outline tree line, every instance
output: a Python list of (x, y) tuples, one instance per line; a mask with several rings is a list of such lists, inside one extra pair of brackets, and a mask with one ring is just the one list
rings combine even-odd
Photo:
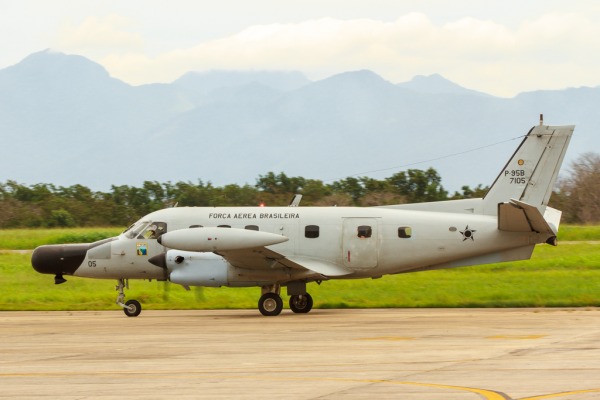
[[(474, 188), (463, 186), (460, 192), (450, 194), (443, 188), (439, 174), (434, 168), (425, 170), (413, 169), (402, 171), (382, 180), (366, 177), (350, 177), (330, 183), (301, 177), (291, 177), (282, 172), (277, 174), (272, 172), (259, 176), (254, 185), (241, 185), (233, 184), (217, 187), (208, 182), (167, 182), (145, 181), (141, 187), (114, 184), (108, 192), (94, 191), (82, 185), (65, 187), (42, 183), (27, 186), (11, 180), (0, 184), (0, 228), (100, 226), (126, 226), (146, 214), (167, 207), (176, 206), (256, 206), (262, 204), (269, 206), (287, 206), (294, 194), (303, 194), (302, 206), (371, 206), (483, 197), (489, 188), (480, 185)], [(600, 156), (593, 153), (586, 153), (573, 163), (568, 177), (560, 181), (550, 205), (563, 211), (563, 221), (569, 223), (595, 223), (600, 221)]]

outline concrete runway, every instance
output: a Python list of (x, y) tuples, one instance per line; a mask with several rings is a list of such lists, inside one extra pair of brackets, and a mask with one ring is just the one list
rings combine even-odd
[(211, 311), (143, 311), (138, 318), (128, 318), (120, 311), (92, 312), (0, 312), (0, 398), (123, 399), (246, 399), (269, 398), (302, 399), (417, 399), (453, 400), (464, 399), (579, 400), (600, 399), (600, 309), (389, 309), (367, 310), (315, 310), (305, 315), (285, 311), (278, 317), (262, 317), (257, 310)]

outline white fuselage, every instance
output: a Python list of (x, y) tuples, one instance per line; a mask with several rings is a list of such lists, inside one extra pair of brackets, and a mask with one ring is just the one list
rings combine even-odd
[[(350, 272), (338, 278), (354, 278), (373, 277), (419, 270), (434, 269), (528, 258), (534, 245), (542, 240), (534, 233), (505, 232), (498, 230), (497, 218), (493, 216), (379, 208), (315, 207), (245, 207), (217, 208), (182, 207), (160, 210), (149, 214), (138, 221), (139, 225), (163, 223), (167, 232), (198, 226), (205, 227), (223, 226), (241, 229), (252, 229), (284, 236), (290, 240), (267, 248), (292, 259), (304, 261), (308, 267), (314, 262), (332, 264)], [(165, 270), (149, 263), (148, 259), (168, 250), (154, 239), (141, 236), (130, 238), (123, 234), (114, 240), (90, 249), (85, 260), (73, 275), (98, 278), (167, 279)], [(251, 278), (254, 284), (271, 281), (280, 283), (309, 275), (304, 271), (294, 271), (283, 274), (275, 268), (271, 271), (260, 271), (261, 279)]]

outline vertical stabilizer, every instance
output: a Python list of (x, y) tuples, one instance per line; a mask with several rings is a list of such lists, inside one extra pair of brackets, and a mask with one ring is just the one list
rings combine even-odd
[(483, 213), (489, 215), (498, 215), (498, 204), (508, 202), (513, 199), (523, 202), (536, 207), (543, 213), (547, 205), (571, 137), (575, 126), (552, 126), (540, 125), (532, 128), (497, 178), (483, 200)]

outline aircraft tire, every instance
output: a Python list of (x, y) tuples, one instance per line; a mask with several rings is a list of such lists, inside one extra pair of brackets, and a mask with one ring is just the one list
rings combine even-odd
[(137, 317), (141, 312), (142, 311), (142, 307), (140, 303), (136, 300), (129, 300), (124, 304), (128, 307), (123, 308), (124, 313), (129, 317)]
[(258, 308), (262, 315), (267, 316), (276, 316), (280, 314), (283, 308), (283, 302), (281, 298), (278, 294), (274, 293), (266, 293), (260, 297), (258, 304)]
[(301, 299), (299, 295), (292, 295), (289, 300), (289, 305), (291, 310), (295, 313), (307, 313), (311, 311), (313, 304), (313, 300), (310, 294), (307, 293), (303, 295)]

